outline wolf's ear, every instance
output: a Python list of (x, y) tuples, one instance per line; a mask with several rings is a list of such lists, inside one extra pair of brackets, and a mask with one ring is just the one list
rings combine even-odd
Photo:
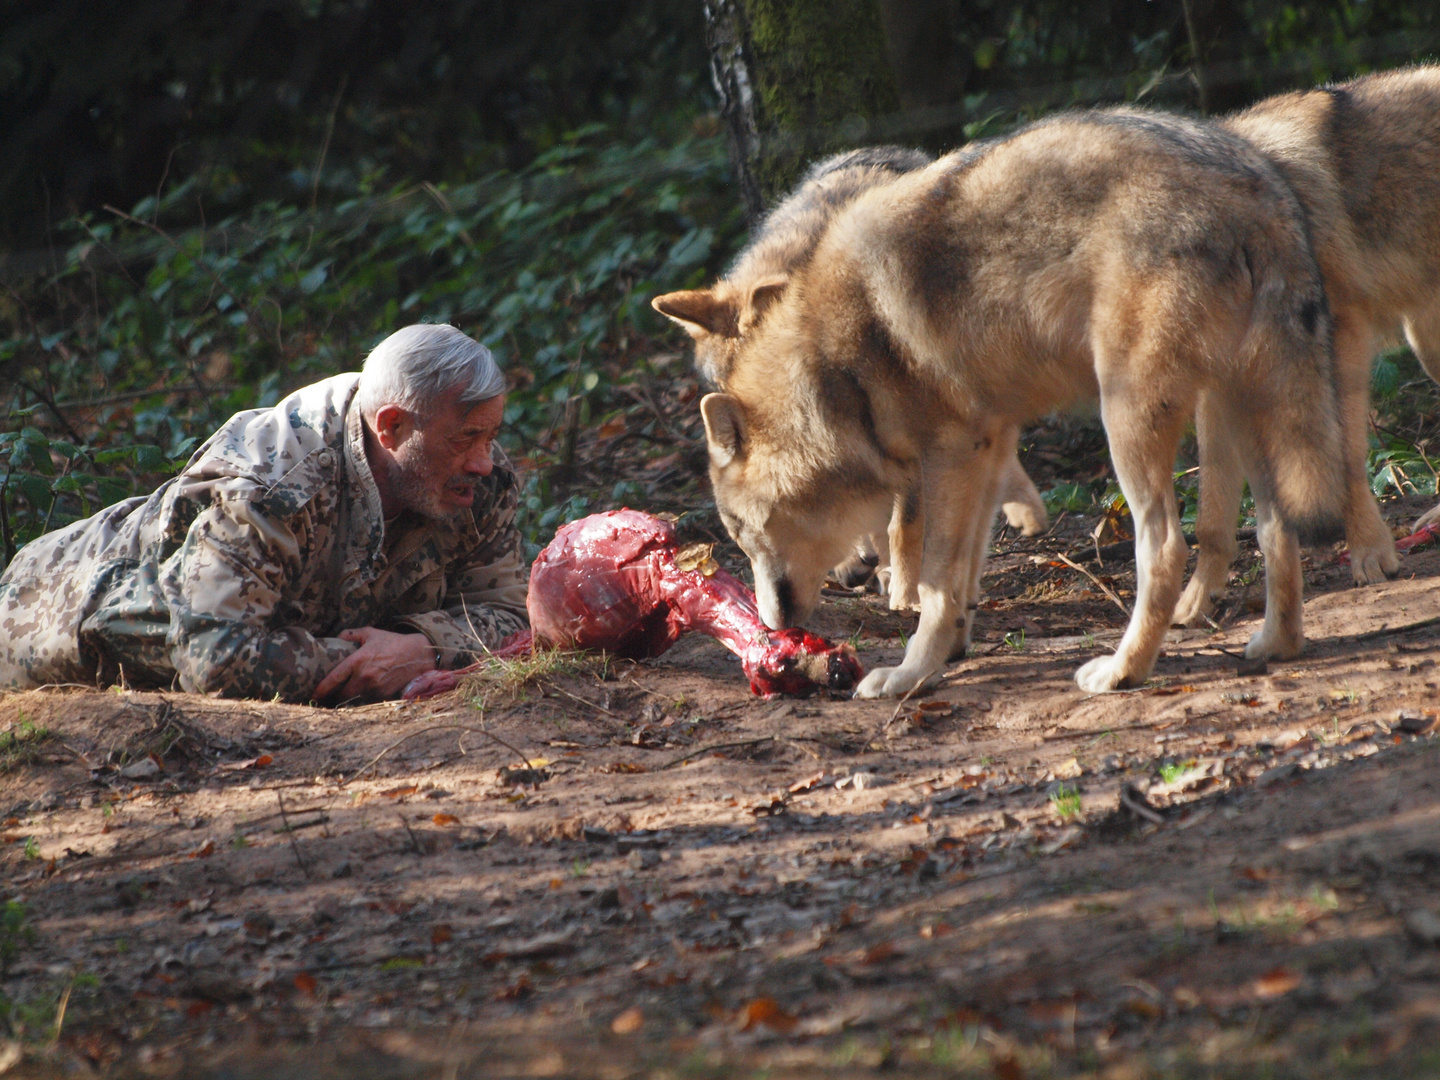
[(789, 279), (787, 275), (780, 274), (762, 278), (752, 286), (746, 306), (742, 314), (742, 320), (745, 326), (753, 326), (762, 318), (766, 310), (782, 297), (788, 285)]
[(744, 455), (745, 418), (743, 404), (734, 396), (721, 393), (711, 393), (702, 398), (700, 407), (705, 427), (709, 452), (715, 464), (722, 468)]
[(661, 295), (651, 299), (652, 307), (681, 326), (697, 341), (711, 334), (729, 337), (737, 336), (737, 313), (733, 299), (721, 299), (713, 290), (686, 290)]

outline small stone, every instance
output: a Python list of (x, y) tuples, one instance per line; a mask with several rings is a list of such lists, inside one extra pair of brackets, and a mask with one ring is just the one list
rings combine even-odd
[(1440, 945), (1440, 917), (1434, 910), (1421, 908), (1406, 913), (1403, 920), (1406, 929), (1416, 941), (1424, 945), (1433, 946)]
[(655, 849), (637, 849), (631, 851), (627, 857), (627, 863), (632, 870), (643, 871), (652, 869), (661, 862), (661, 854)]

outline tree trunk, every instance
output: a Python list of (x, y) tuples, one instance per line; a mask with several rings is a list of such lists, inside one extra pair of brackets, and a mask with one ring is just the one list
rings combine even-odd
[(767, 207), (793, 186), (808, 162), (821, 155), (864, 144), (872, 118), (896, 111), (899, 101), (878, 0), (704, 0), (713, 75), (729, 137), (742, 199), (752, 226)]

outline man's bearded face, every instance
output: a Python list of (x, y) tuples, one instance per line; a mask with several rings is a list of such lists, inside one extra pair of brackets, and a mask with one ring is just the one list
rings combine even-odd
[(433, 521), (464, 515), (473, 504), (476, 484), (493, 470), (491, 448), (503, 418), (505, 399), (502, 395), (472, 406), (453, 404), (440, 407), (433, 416), (418, 422), (408, 437), (393, 453), (398, 476), (397, 495), (403, 500), (404, 508)]

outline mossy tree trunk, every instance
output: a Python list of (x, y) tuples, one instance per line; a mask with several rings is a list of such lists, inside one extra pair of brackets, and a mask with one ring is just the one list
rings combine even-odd
[(796, 182), (807, 163), (817, 156), (862, 144), (872, 118), (895, 112), (900, 103), (878, 0), (706, 0), (707, 41), (744, 204), (752, 223)]

